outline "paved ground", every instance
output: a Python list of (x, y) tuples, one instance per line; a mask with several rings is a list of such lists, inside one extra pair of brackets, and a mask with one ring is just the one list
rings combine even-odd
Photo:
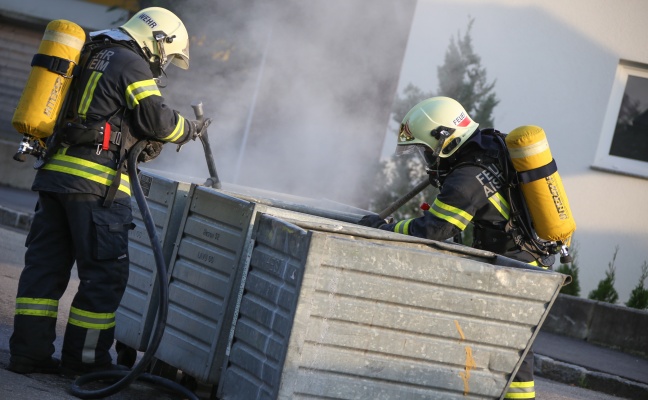
[[(554, 381), (587, 388), (600, 393), (614, 394), (620, 398), (643, 400), (648, 399), (648, 359), (594, 345), (584, 341), (540, 331), (534, 344), (537, 375)], [(0, 398), (14, 399), (19, 400), (26, 399), (55, 400), (72, 398), (67, 392), (71, 381), (55, 376), (40, 375), (24, 376), (14, 374), (5, 370), (8, 360), (7, 350), (0, 347)], [(0, 186), (0, 221), (3, 226), (25, 231), (29, 226), (37, 198), (37, 193)], [(109, 398), (116, 399), (167, 399), (178, 398), (159, 389), (154, 390), (147, 385), (136, 382), (125, 391)], [(4, 331), (0, 331), (0, 337), (6, 341), (10, 333), (5, 326)]]

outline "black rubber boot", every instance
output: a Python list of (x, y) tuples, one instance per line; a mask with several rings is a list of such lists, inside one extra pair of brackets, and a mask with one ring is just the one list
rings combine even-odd
[(48, 359), (38, 361), (20, 356), (11, 356), (7, 370), (20, 374), (42, 373), (43, 374), (55, 374), (59, 373), (60, 365), (60, 360), (52, 357)]

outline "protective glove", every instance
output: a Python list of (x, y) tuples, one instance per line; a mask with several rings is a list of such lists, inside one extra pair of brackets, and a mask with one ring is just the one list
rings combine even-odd
[(147, 144), (146, 146), (139, 155), (137, 161), (144, 163), (154, 159), (161, 153), (164, 143), (159, 141), (153, 140), (147, 140)]
[(192, 140), (194, 141), (205, 133), (207, 128), (212, 122), (211, 118), (208, 118), (204, 120), (203, 119), (202, 123), (196, 120), (186, 120), (187, 125), (188, 123), (189, 131), (187, 137), (181, 142), (176, 143), (178, 146), (176, 151), (180, 151), (183, 145), (187, 143)]
[(195, 140), (200, 134), (199, 132), (202, 126), (197, 120), (188, 120), (187, 118), (186, 122), (188, 126), (188, 133), (185, 139), (181, 142), (177, 142), (176, 144), (181, 147), (183, 145), (187, 143), (192, 140)]
[(383, 225), (387, 223), (386, 220), (375, 214), (371, 214), (369, 215), (363, 216), (358, 222), (358, 224), (365, 226), (374, 228), (378, 228)]

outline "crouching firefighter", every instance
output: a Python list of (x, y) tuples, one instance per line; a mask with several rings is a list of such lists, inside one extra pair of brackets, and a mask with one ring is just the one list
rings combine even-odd
[[(448, 97), (435, 97), (423, 101), (412, 108), (403, 119), (397, 145), (397, 152), (416, 150), (422, 155), (432, 184), (439, 188), (439, 193), (428, 211), (424, 211), (422, 216), (392, 223), (388, 223), (379, 216), (374, 214), (365, 216), (358, 222), (363, 225), (408, 235), (435, 240), (447, 240), (462, 232), (472, 222), (474, 229), (473, 247), (489, 251), (546, 269), (554, 263), (554, 255), (558, 252), (555, 247), (545, 248), (528, 237), (518, 222), (520, 198), (511, 190), (510, 179), (514, 174), (508, 155), (508, 151), (502, 134), (492, 129), (479, 129), (479, 124), (470, 117), (460, 103)], [(533, 351), (529, 350), (506, 394), (506, 399), (535, 399), (533, 371)]]
[[(25, 267), (20, 277), (17, 294), (13, 333), (10, 339), (10, 361), (8, 369), (18, 373), (59, 373), (71, 376), (115, 368), (109, 351), (114, 341), (115, 314), (125, 289), (128, 276), (128, 231), (133, 228), (128, 170), (137, 166), (126, 164), (128, 150), (137, 140), (149, 140), (149, 147), (141, 153), (139, 161), (147, 161), (158, 155), (164, 143), (184, 144), (200, 135), (198, 122), (188, 120), (166, 105), (157, 84), (169, 63), (187, 70), (189, 66), (189, 37), (182, 20), (166, 9), (154, 7), (141, 10), (121, 27), (89, 33), (90, 40), (84, 45), (78, 68), (54, 134), (47, 139), (45, 155), (36, 162), (37, 173), (31, 189), (40, 192), (35, 214), (26, 242)], [(75, 262), (78, 270), (79, 286), (70, 308), (63, 343), (61, 360), (53, 358), (56, 323), (59, 311), (59, 300), (66, 289)]]

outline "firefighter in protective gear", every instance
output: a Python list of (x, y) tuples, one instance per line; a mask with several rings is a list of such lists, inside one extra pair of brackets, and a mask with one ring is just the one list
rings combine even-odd
[[(424, 211), (422, 216), (389, 224), (377, 215), (367, 215), (360, 220), (360, 224), (408, 235), (436, 240), (446, 240), (454, 237), (472, 223), (474, 230), (473, 247), (490, 251), (535, 265), (552, 265), (551, 260), (546, 260), (529, 249), (518, 246), (507, 228), (511, 210), (508, 196), (504, 189), (506, 185), (506, 173), (503, 156), (507, 150), (495, 136), (492, 129), (479, 129), (479, 124), (472, 119), (460, 103), (448, 97), (435, 97), (420, 102), (407, 113), (402, 122), (397, 143), (397, 152), (401, 153), (416, 150), (422, 154), (426, 163), (431, 182), (439, 188), (439, 193), (429, 210)], [(510, 387), (505, 398), (530, 399), (535, 398), (533, 375), (533, 352), (529, 351)]]
[[(26, 241), (25, 267), (19, 280), (13, 333), (10, 340), (11, 359), (8, 369), (20, 373), (40, 372), (73, 375), (114, 368), (109, 350), (114, 342), (115, 314), (126, 286), (129, 266), (128, 231), (133, 228), (128, 174), (126, 162), (128, 147), (140, 139), (150, 140), (152, 150), (159, 153), (162, 143), (182, 144), (197, 137), (199, 126), (166, 105), (156, 82), (169, 62), (186, 69), (189, 65), (189, 37), (182, 21), (170, 11), (160, 8), (147, 8), (137, 13), (120, 28), (90, 33), (91, 40), (86, 43), (80, 64), (81, 70), (74, 81), (64, 119), (47, 142), (47, 158), (40, 161), (32, 189), (40, 193), (32, 225)], [(70, 307), (60, 361), (53, 358), (56, 322), (59, 311), (59, 300), (66, 289), (75, 262), (79, 278), (79, 287)], [(154, 158), (148, 151), (146, 159)]]

